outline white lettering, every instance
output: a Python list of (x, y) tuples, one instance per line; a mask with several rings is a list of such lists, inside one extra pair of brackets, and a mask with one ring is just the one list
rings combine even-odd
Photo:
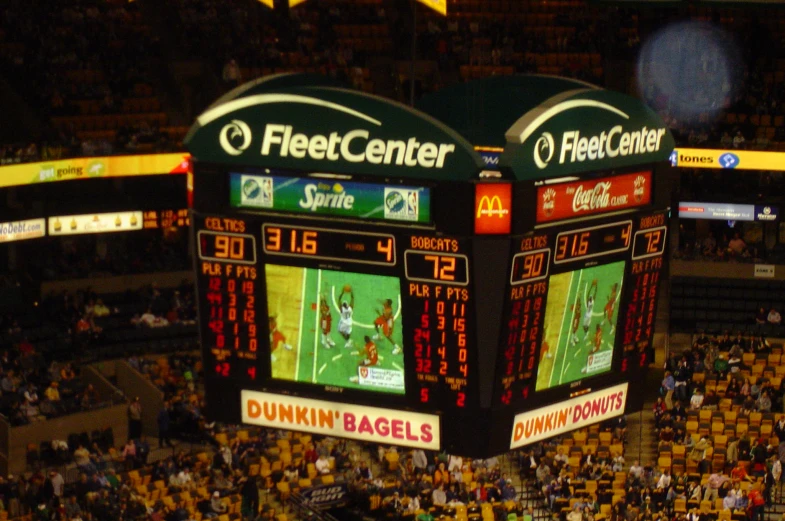
[(600, 134), (586, 137), (581, 135), (579, 131), (567, 131), (563, 133), (559, 155), (559, 163), (564, 164), (569, 158), (569, 162), (582, 162), (589, 160), (604, 159), (606, 156), (610, 158), (656, 152), (660, 149), (666, 129), (649, 129), (645, 126), (635, 131), (625, 132), (621, 125), (616, 125), (608, 131), (602, 131)]
[(261, 146), (261, 154), (266, 156), (271, 154), (276, 148), (280, 157), (291, 157), (297, 159), (309, 158), (314, 160), (345, 161), (352, 163), (366, 162), (373, 164), (379, 164), (427, 168), (443, 168), (448, 155), (455, 152), (455, 144), (419, 142), (416, 137), (410, 137), (406, 141), (393, 139), (387, 140), (377, 138), (371, 139), (369, 130), (357, 129), (351, 130), (342, 135), (335, 131), (327, 135), (309, 135), (302, 133), (295, 133), (292, 126), (271, 123), (266, 125)]

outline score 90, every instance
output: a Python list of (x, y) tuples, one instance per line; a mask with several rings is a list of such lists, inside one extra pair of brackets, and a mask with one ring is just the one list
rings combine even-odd
[(510, 284), (513, 285), (525, 283), (547, 278), (548, 275), (551, 251), (547, 248), (528, 252), (516, 254), (513, 258), (511, 274), (510, 275)]
[(198, 233), (198, 240), (199, 256), (201, 260), (209, 260), (223, 262), (234, 262), (244, 264), (255, 264), (256, 260), (256, 253), (255, 238), (250, 235), (227, 233), (219, 233), (210, 231), (200, 230)]

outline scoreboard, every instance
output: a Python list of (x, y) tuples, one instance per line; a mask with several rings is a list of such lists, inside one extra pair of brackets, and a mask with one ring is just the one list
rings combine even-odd
[[(657, 300), (668, 240), (667, 159), (559, 177), (523, 179), (504, 170), (480, 175), (483, 161), (466, 141), (412, 110), (393, 106), (401, 120), (397, 126), (383, 124), (391, 105), (351, 105), (345, 91), (315, 88), (282, 97), (292, 124), (278, 124), (284, 116), (270, 108), (269, 84), (239, 95), (216, 115), (203, 114), (188, 139), (194, 162), (194, 206), (191, 217), (208, 416), (212, 421), (239, 422), (484, 457), (615, 416), (641, 404), (627, 382), (641, 378), (651, 361)], [(369, 129), (301, 129), (314, 120), (313, 107), (372, 120)], [(264, 105), (264, 116), (249, 117), (243, 110), (261, 110), (256, 104)], [(244, 122), (251, 119), (268, 123), (260, 130)], [(200, 139), (217, 136), (220, 149)]]

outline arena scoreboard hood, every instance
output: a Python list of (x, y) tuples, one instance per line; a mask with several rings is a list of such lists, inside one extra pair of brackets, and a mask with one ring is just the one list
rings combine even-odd
[[(462, 102), (451, 88), (427, 98), (420, 110), (338, 86), (323, 77), (293, 74), (266, 77), (233, 90), (201, 114), (185, 139), (193, 158), (193, 234), (208, 418), (218, 421), (258, 425), (485, 458), (641, 407), (643, 397), (628, 382), (641, 379), (649, 363), (660, 276), (664, 266), (668, 224), (668, 190), (673, 139), (657, 116), (631, 98), (560, 78), (529, 76), (510, 78), (511, 94), (498, 97), (485, 81), (465, 84)], [(496, 149), (498, 168), (486, 168), (482, 147)], [(474, 110), (478, 105), (498, 106), (499, 112)]]

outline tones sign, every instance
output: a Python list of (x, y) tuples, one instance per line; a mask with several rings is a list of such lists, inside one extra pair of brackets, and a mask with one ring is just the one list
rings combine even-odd
[(618, 416), (624, 413), (628, 391), (628, 383), (623, 383), (603, 390), (587, 394), (545, 407), (516, 415), (514, 419), (510, 449), (514, 449)]
[(434, 450), (440, 450), (440, 420), (438, 416), (425, 414), (339, 403), (244, 390), (241, 392), (242, 422), (247, 424), (354, 439), (365, 441)]
[(537, 189), (537, 222), (542, 223), (647, 205), (651, 202), (651, 172), (648, 171), (592, 180), (542, 186)]

